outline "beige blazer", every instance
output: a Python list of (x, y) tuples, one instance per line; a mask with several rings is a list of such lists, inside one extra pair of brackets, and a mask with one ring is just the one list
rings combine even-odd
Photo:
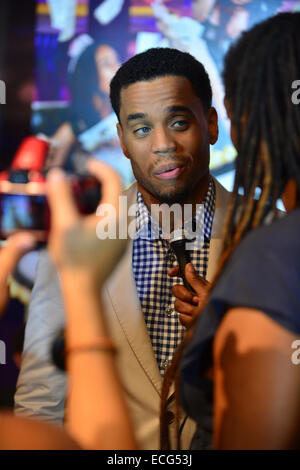
[[(140, 306), (131, 265), (132, 255), (132, 241), (130, 241), (124, 255), (103, 288), (103, 297), (104, 309), (111, 335), (118, 348), (117, 362), (133, 421), (138, 442), (142, 449), (159, 449), (159, 412), (162, 381)], [(66, 377), (53, 366), (49, 358), (49, 347), (57, 330), (64, 322), (64, 314), (58, 278), (46, 252), (40, 255), (37, 271), (36, 281), (32, 294), (26, 331), (22, 366), (15, 396), (15, 409), (17, 414), (38, 417), (51, 422), (59, 423), (63, 420), (66, 389)], [(216, 180), (216, 206), (212, 230), (208, 269), (208, 281), (213, 277), (222, 244), (222, 233), (229, 194)], [(194, 423), (187, 421), (184, 427), (182, 439), (182, 449), (188, 449), (195, 427)], [(127, 191), (128, 207), (136, 201), (136, 184)], [(171, 429), (172, 439), (172, 447), (175, 448), (175, 431)]]

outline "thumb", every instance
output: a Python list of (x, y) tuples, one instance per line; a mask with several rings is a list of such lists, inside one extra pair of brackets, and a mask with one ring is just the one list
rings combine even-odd
[(34, 246), (36, 241), (33, 235), (27, 232), (20, 232), (13, 235), (9, 238), (6, 246), (1, 249), (0, 256), (0, 263), (1, 267), (0, 278), (0, 282), (6, 281), (8, 276), (14, 269), (20, 259), (27, 251), (31, 250)]
[(195, 291), (197, 295), (202, 297), (204, 293), (206, 290), (207, 281), (203, 278), (200, 277), (196, 272), (192, 263), (188, 263), (185, 268), (185, 274), (187, 282), (188, 282)]

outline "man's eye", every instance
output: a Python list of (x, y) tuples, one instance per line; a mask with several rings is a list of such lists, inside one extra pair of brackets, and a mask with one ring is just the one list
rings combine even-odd
[(179, 130), (183, 130), (187, 129), (188, 125), (188, 121), (184, 120), (180, 120), (176, 121), (172, 123), (172, 127)]
[(149, 133), (150, 132), (150, 128), (145, 126), (144, 126), (140, 128), (139, 128), (135, 130), (134, 129), (134, 134), (142, 136), (143, 135), (145, 135)]

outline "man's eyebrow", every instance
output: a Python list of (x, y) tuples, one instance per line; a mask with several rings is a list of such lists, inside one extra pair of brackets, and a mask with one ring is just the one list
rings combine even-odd
[[(187, 113), (192, 114), (192, 112), (189, 107), (188, 107), (181, 105), (174, 105), (167, 107), (166, 110), (169, 113), (179, 112), (183, 112)], [(134, 114), (129, 114), (127, 117), (127, 123), (129, 123), (132, 121), (139, 119), (145, 119), (149, 116), (147, 114), (143, 113), (132, 113)]]
[(139, 119), (145, 119), (147, 116), (147, 114), (141, 113), (135, 113), (133, 114), (129, 114), (127, 117), (127, 123), (129, 123), (131, 121)]
[(173, 106), (169, 106), (167, 109), (168, 112), (188, 112), (189, 114), (193, 114), (192, 113), (191, 109), (185, 106), (179, 105), (171, 105)]

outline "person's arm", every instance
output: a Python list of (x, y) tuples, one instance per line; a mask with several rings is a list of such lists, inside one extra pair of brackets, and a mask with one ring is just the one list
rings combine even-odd
[(40, 422), (30, 419), (14, 416), (9, 413), (2, 412), (0, 415), (0, 450), (80, 450), (79, 446), (70, 437), (64, 430), (48, 423)]
[(219, 449), (284, 449), (299, 448), (300, 404), (300, 371), (299, 366), (293, 364), (291, 358), (293, 352), (292, 345), (297, 336), (282, 327), (261, 311), (244, 308), (232, 308), (226, 314), (217, 332), (214, 343), (214, 448)]
[[(31, 449), (68, 449), (70, 450), (79, 449), (78, 445), (62, 430), (52, 425), (14, 416), (10, 413), (6, 412), (0, 412), (0, 450)], [(1, 268), (0, 279), (0, 317), (3, 312), (8, 300), (7, 278), (13, 271), (19, 260), (26, 252), (34, 247), (35, 243), (35, 237), (31, 233), (25, 232), (20, 232), (11, 236), (5, 247), (1, 248), (0, 253), (0, 264)], [(35, 375), (31, 374), (31, 381), (26, 385), (34, 389)]]
[[(71, 352), (67, 356), (67, 368), (70, 382), (68, 402), (68, 415), (67, 428), (69, 433), (83, 448), (96, 449), (136, 449), (136, 443), (124, 396), (124, 392), (117, 372), (114, 353), (107, 351), (100, 350)], [(75, 270), (70, 271), (64, 271), (61, 277), (68, 320), (66, 343), (67, 349), (76, 346), (97, 344), (98, 339), (109, 337), (108, 332), (103, 319), (101, 303), (99, 297), (99, 291), (92, 276), (85, 270)], [(75, 294), (80, 291), (80, 295)]]
[[(48, 196), (51, 210), (51, 221), (52, 227), (49, 242), (49, 248), (53, 259), (59, 269), (67, 315), (66, 345), (67, 351), (67, 366), (69, 378), (68, 415), (67, 425), (69, 433), (83, 448), (96, 449), (136, 449), (136, 443), (121, 383), (119, 379), (112, 349), (104, 350), (96, 345), (103, 341), (109, 342), (109, 334), (106, 327), (99, 296), (99, 289), (122, 255), (126, 245), (126, 240), (98, 240), (96, 234), (96, 225), (101, 217), (93, 216), (80, 218), (74, 205), (69, 187), (63, 177), (62, 173), (54, 169), (50, 175)], [(114, 205), (117, 212), (120, 183), (115, 173), (104, 164), (97, 162), (95, 166), (89, 166), (90, 171), (96, 173), (102, 183), (102, 203)]]
[(30, 250), (34, 247), (35, 241), (34, 237), (31, 233), (20, 232), (11, 236), (7, 242), (5, 247), (0, 250), (0, 264), (1, 268), (0, 271), (0, 319), (4, 312), (8, 302), (9, 296), (9, 290), (7, 281), (9, 276), (13, 271), (18, 262), (25, 253)]
[(59, 330), (64, 327), (65, 316), (58, 276), (46, 250), (42, 250), (39, 257), (34, 285), (30, 301), (28, 319), (26, 325), (24, 346), (23, 350), (21, 370), (18, 379), (15, 397), (15, 413), (20, 416), (26, 416), (61, 425), (64, 417), (64, 411), (67, 382), (66, 374), (62, 372), (53, 364), (50, 352), (52, 343)]
[[(41, 253), (38, 265), (36, 279), (31, 298), (29, 309), (29, 316), (26, 328), (21, 370), (18, 378), (17, 389), (15, 396), (15, 414), (33, 417), (57, 424), (61, 424), (64, 414), (64, 404), (66, 389), (66, 380), (65, 375), (57, 369), (51, 361), (50, 352), (50, 347), (53, 339), (63, 324), (64, 320), (63, 308), (60, 293), (59, 283), (53, 266), (46, 253)], [(0, 252), (0, 264), (1, 268), (0, 281), (0, 317), (8, 299), (7, 277), (13, 270), (18, 261), (25, 252), (33, 248), (35, 244), (35, 239), (33, 235), (27, 232), (19, 232), (12, 236), (5, 247)]]

